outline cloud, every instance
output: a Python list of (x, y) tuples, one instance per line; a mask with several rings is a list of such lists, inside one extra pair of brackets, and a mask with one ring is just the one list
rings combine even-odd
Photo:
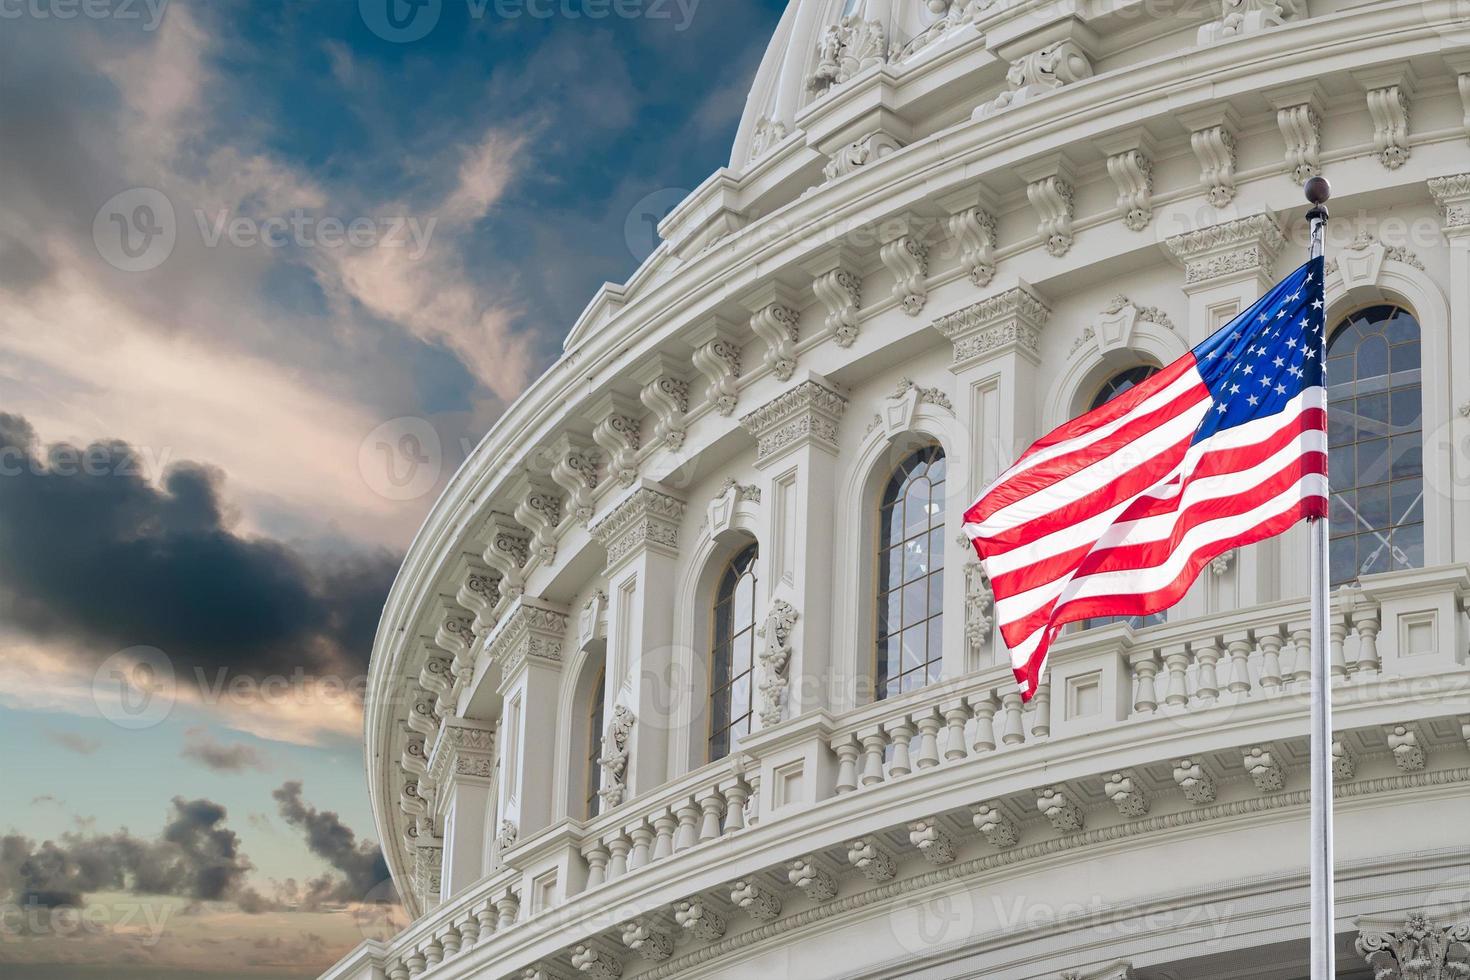
[(363, 670), (380, 608), (398, 561), (384, 550), (320, 559), (278, 540), (236, 534), (222, 492), (225, 476), (218, 469), (184, 460), (169, 467), (157, 487), (142, 477), (136, 451), (121, 441), (102, 441), (81, 448), (58, 443), (43, 450), (26, 419), (0, 413), (0, 611), (13, 628), (47, 641), (71, 642), (95, 661), (118, 650), (145, 645), (163, 650), (177, 672), (203, 686), (241, 676), (355, 676)]
[(156, 838), (144, 839), (123, 830), (105, 835), (70, 833), (39, 843), (17, 833), (0, 837), (0, 890), (18, 905), (40, 909), (85, 908), (89, 894), (104, 891), (128, 892), (137, 895), (170, 895), (195, 901), (252, 900), (256, 897), (244, 880), (253, 866), (240, 850), (238, 836), (226, 826), (226, 808), (207, 799), (188, 800), (174, 796), (169, 821)]
[(101, 741), (78, 733), (51, 730), (47, 730), (45, 735), (48, 740), (72, 752), (82, 755), (94, 755), (102, 746)]
[(340, 880), (320, 879), (308, 883), (306, 891), (298, 894), (298, 900), (307, 903), (363, 901), (370, 897), (391, 895), (390, 875), (380, 847), (367, 840), (359, 841), (354, 831), (345, 825), (334, 811), (319, 811), (302, 799), (302, 782), (289, 780), (273, 792), (281, 817), (290, 826), (303, 832), (309, 850), (323, 859), (343, 876)]
[(181, 757), (199, 763), (207, 768), (219, 773), (236, 773), (251, 769), (263, 771), (269, 768), (268, 760), (254, 747), (241, 743), (223, 743), (213, 738), (201, 728), (195, 727), (185, 731), (186, 742), (181, 751)]

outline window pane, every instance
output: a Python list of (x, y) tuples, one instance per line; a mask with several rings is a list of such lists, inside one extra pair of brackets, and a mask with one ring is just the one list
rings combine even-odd
[(903, 597), (903, 625), (910, 626), (918, 623), (927, 617), (928, 610), (927, 589), (926, 581), (921, 579), (905, 586), (902, 593)]

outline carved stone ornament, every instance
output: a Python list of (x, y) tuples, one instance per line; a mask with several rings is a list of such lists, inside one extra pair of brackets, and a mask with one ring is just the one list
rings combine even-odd
[(562, 647), (570, 618), (567, 613), (542, 602), (524, 597), (511, 610), (490, 637), (487, 646), (487, 653), (492, 661), (500, 664), (503, 678), (512, 678), (528, 659), (548, 664), (560, 665), (562, 658)]
[(676, 903), (673, 907), (675, 922), (688, 934), (701, 941), (708, 942), (721, 938), (725, 934), (727, 926), (724, 918), (706, 902), (700, 899), (692, 899)]
[(1003, 849), (1011, 847), (1018, 843), (1020, 834), (1017, 824), (996, 805), (989, 803), (983, 803), (972, 806), (972, 821), (975, 827), (992, 846)]
[(1152, 197), (1154, 187), (1153, 166), (1151, 160), (1141, 149), (1132, 148), (1108, 157), (1106, 166), (1117, 190), (1117, 207), (1126, 227), (1133, 231), (1143, 231), (1153, 218)]
[(613, 957), (589, 944), (579, 944), (573, 948), (570, 959), (573, 967), (593, 980), (615, 980), (622, 975), (623, 969), (621, 963)]
[(809, 379), (741, 418), (741, 424), (757, 441), (757, 464), (766, 462), (790, 447), (809, 441), (835, 453), (837, 449), (837, 427), (848, 402), (845, 398), (825, 385)]
[(738, 382), (741, 372), (741, 350), (732, 336), (717, 336), (695, 349), (692, 358), (694, 366), (708, 381), (707, 398), (719, 415), (726, 416), (733, 414), (738, 400), (739, 389)]
[(599, 414), (593, 432), (593, 439), (602, 450), (608, 477), (625, 486), (631, 486), (637, 477), (638, 455), (640, 444), (640, 426), (635, 404), (629, 399), (619, 397), (611, 399)]
[(747, 161), (755, 161), (777, 145), (789, 135), (789, 130), (785, 123), (772, 119), (768, 116), (761, 116), (757, 123), (751, 141)]
[(756, 632), (766, 642), (758, 657), (761, 668), (759, 716), (763, 725), (769, 727), (780, 723), (784, 716), (789, 680), (787, 675), (793, 650), (791, 639), (799, 614), (795, 608), (783, 600), (778, 599), (773, 603), (764, 623)]
[(732, 886), (730, 902), (759, 922), (771, 922), (780, 916), (782, 905), (779, 897), (773, 892), (753, 879), (747, 878), (736, 881)]
[(995, 6), (997, 0), (926, 0), (926, 5), (931, 12), (938, 13), (943, 12), (944, 16), (916, 34), (897, 54), (892, 57), (894, 61), (903, 62), (948, 36), (955, 35), (961, 29), (978, 21), (985, 12)]
[(751, 330), (766, 343), (766, 350), (763, 355), (764, 363), (779, 381), (789, 380), (795, 370), (797, 362), (796, 345), (799, 339), (798, 321), (799, 316), (797, 311), (781, 303), (771, 303), (754, 313), (750, 321)]
[(862, 297), (862, 280), (854, 271), (839, 267), (816, 276), (813, 281), (813, 291), (827, 310), (825, 328), (840, 347), (849, 347), (857, 339), (859, 332), (859, 315)]
[(650, 962), (659, 962), (669, 959), (673, 952), (674, 944), (672, 937), (658, 928), (651, 922), (645, 919), (626, 922), (621, 928), (621, 940), (625, 946)]
[(501, 821), (496, 839), (496, 843), (499, 849), (503, 851), (513, 847), (518, 839), (518, 828), (514, 821), (507, 819)]
[(1077, 81), (1090, 77), (1094, 70), (1088, 55), (1075, 40), (1064, 39), (1027, 54), (1012, 63), (1007, 73), (1007, 89), (976, 111), (976, 116), (982, 118), (1023, 103)]
[(1221, 19), (1198, 28), (1197, 43), (1202, 46), (1242, 35), (1256, 33), (1306, 16), (1305, 0), (1221, 0)]
[(1447, 233), (1454, 232), (1462, 233), (1470, 232), (1470, 172), (1456, 175), (1433, 178), (1427, 181), (1427, 186), (1441, 213), (1443, 220), (1443, 228)]
[(1188, 801), (1197, 805), (1215, 802), (1216, 795), (1216, 784), (1209, 772), (1196, 760), (1186, 758), (1178, 761), (1173, 770), (1174, 779)]
[(951, 235), (960, 244), (960, 260), (973, 285), (982, 288), (989, 285), (995, 273), (995, 261), (994, 252), (998, 239), (995, 219), (990, 212), (975, 206), (951, 216), (948, 223)]
[(965, 585), (965, 636), (972, 649), (979, 649), (989, 637), (993, 621), (992, 616), (994, 597), (988, 577), (978, 561), (970, 561), (964, 565)]
[(828, 901), (835, 897), (837, 890), (836, 883), (831, 875), (820, 867), (811, 856), (794, 860), (788, 866), (788, 880), (811, 900), (818, 903)]
[(822, 92), (845, 83), (862, 71), (886, 60), (888, 49), (887, 31), (882, 22), (850, 15), (842, 18), (839, 23), (828, 28), (819, 41), (817, 50), (818, 64), (808, 80), (808, 88), (814, 92)]
[(551, 478), (566, 494), (566, 506), (576, 521), (585, 526), (590, 522), (594, 512), (594, 502), (593, 493), (599, 485), (598, 469), (600, 458), (599, 450), (579, 438), (564, 435), (551, 449)]
[(636, 490), (591, 529), (592, 537), (605, 547), (608, 557), (608, 568), (616, 567), (638, 550), (646, 548), (670, 555), (677, 553), (679, 528), (685, 513), (686, 504), (677, 498), (645, 486)]
[(732, 493), (736, 501), (747, 501), (760, 504), (762, 497), (761, 489), (755, 484), (741, 484), (733, 477), (727, 477), (716, 495), (716, 499)]
[(932, 864), (941, 865), (952, 863), (956, 856), (956, 847), (953, 837), (936, 818), (927, 818), (909, 823), (908, 828), (910, 843), (919, 850), (925, 860)]
[(1105, 782), (1104, 793), (1112, 802), (1122, 816), (1132, 818), (1144, 817), (1149, 813), (1150, 803), (1141, 786), (1131, 772), (1115, 772)]
[(1204, 285), (1222, 277), (1243, 274), (1251, 274), (1270, 279), (1276, 258), (1287, 244), (1274, 215), (1256, 214), (1167, 238), (1164, 244), (1185, 267), (1186, 286)]
[(1236, 553), (1235, 548), (1216, 556), (1210, 561), (1209, 566), (1211, 573), (1217, 577), (1221, 577), (1228, 573)]
[(879, 253), (881, 262), (894, 277), (892, 293), (906, 314), (916, 316), (927, 302), (928, 294), (927, 278), (929, 270), (927, 245), (913, 234), (905, 234), (881, 246)]
[(1462, 980), (1470, 975), (1470, 918), (1442, 925), (1421, 911), (1412, 913), (1397, 929), (1385, 922), (1360, 920), (1355, 949), (1374, 969), (1377, 980)]
[(850, 865), (870, 881), (881, 883), (891, 880), (896, 875), (896, 863), (894, 857), (873, 837), (865, 837), (849, 842), (847, 855)]
[(1084, 815), (1081, 807), (1062, 790), (1056, 787), (1045, 787), (1037, 791), (1037, 809), (1059, 832), (1068, 833), (1082, 830), (1084, 825)]
[(635, 714), (625, 705), (616, 705), (612, 717), (602, 738), (602, 749), (598, 760), (603, 772), (603, 786), (597, 793), (608, 809), (618, 806), (623, 802), (626, 791), (626, 767), (629, 756), (629, 743), (636, 720)]
[(880, 130), (869, 134), (837, 150), (824, 167), (824, 179), (830, 182), (878, 161), (902, 148), (904, 144), (890, 134)]
[(1012, 350), (1021, 352), (1033, 359), (1039, 358), (1040, 332), (1050, 315), (1050, 309), (1028, 289), (1016, 287), (940, 318), (932, 325), (953, 343), (953, 367), (958, 368), (992, 355)]

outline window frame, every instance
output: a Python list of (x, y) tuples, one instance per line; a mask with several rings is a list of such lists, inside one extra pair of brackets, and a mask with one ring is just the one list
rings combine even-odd
[[(930, 676), (933, 667), (942, 671), (944, 656), (943, 628), (944, 612), (943, 594), (945, 569), (944, 558), (945, 508), (941, 505), (937, 512), (931, 512), (929, 525), (922, 531), (908, 534), (895, 543), (888, 538), (891, 528), (886, 513), (907, 501), (907, 490), (890, 500), (890, 494), (900, 476), (913, 477), (904, 471), (916, 457), (928, 454), (922, 479), (929, 480), (931, 502), (936, 493), (942, 501), (948, 477), (948, 456), (942, 444), (936, 439), (926, 438), (906, 451), (881, 482), (872, 511), (877, 519), (871, 552), (873, 577), (870, 595), (873, 602), (872, 628), (870, 632), (873, 674), (872, 697), (875, 702), (906, 694), (902, 678), (917, 674), (924, 678), (921, 689), (939, 678)], [(922, 537), (929, 539), (931, 568), (910, 582), (901, 573), (898, 588), (889, 588), (886, 558)], [(923, 626), (925, 642), (924, 657), (918, 667), (902, 670), (902, 636), (912, 626)], [(918, 622), (909, 625), (903, 613), (903, 591), (921, 580), (925, 583), (926, 615)], [(884, 646), (893, 639), (900, 643), (898, 688), (891, 691)], [(887, 631), (884, 610), (895, 593), (900, 605), (900, 628), (896, 631)], [(936, 482), (929, 479), (930, 468), (936, 463), (944, 463), (944, 478)], [(935, 612), (933, 592), (936, 588), (940, 598)], [(938, 567), (931, 567), (935, 555), (939, 558)], [(937, 538), (939, 546), (935, 549), (931, 543)], [(932, 649), (937, 632), (937, 649)]]
[[(713, 600), (709, 606), (710, 624), (708, 714), (705, 750), (706, 762), (713, 762), (729, 756), (738, 746), (738, 737), (732, 734), (743, 721), (748, 731), (755, 715), (757, 672), (756, 631), (760, 622), (756, 611), (759, 592), (759, 543), (752, 540), (738, 548), (722, 566), (714, 585)], [(749, 577), (751, 601), (749, 622), (742, 625), (734, 622), (737, 595), (742, 582)], [(717, 697), (732, 697), (736, 683), (742, 679), (746, 681), (745, 712), (737, 716), (729, 702), (721, 711)], [(749, 663), (738, 675), (734, 673), (736, 647), (742, 640), (749, 644)], [(721, 637), (721, 605), (729, 605), (731, 616), (729, 637)], [(719, 661), (722, 656), (728, 658), (727, 679), (720, 684), (721, 668)], [(743, 561), (744, 567), (736, 571)]]

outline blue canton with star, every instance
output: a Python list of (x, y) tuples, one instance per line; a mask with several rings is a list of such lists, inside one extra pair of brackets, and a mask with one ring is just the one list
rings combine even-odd
[(1324, 265), (1322, 257), (1309, 260), (1270, 290), (1265, 296), (1194, 349), (1198, 370), (1214, 399), (1210, 409), (1192, 439), (1196, 443), (1224, 430), (1280, 411), (1306, 388), (1323, 384), (1323, 332), (1325, 316)]

